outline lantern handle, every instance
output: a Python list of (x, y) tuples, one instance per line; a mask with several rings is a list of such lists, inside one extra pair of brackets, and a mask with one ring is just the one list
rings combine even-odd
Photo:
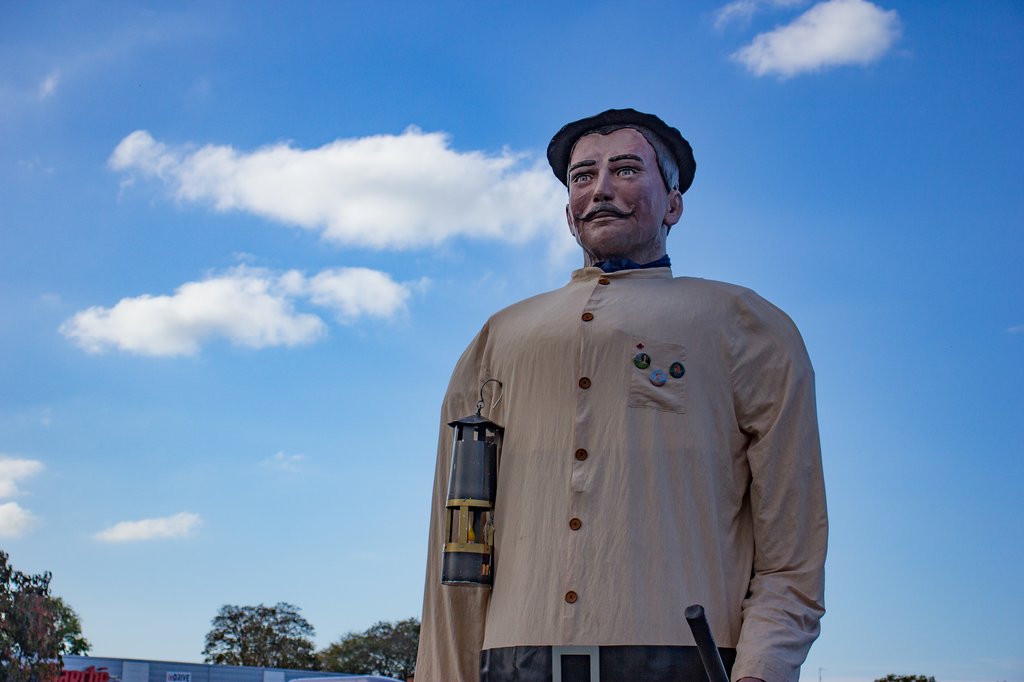
[(480, 396), (476, 406), (476, 415), (481, 417), (481, 412), (484, 405), (483, 391), (487, 384), (491, 382), (494, 382), (498, 384), (499, 390), (498, 397), (491, 406), (490, 410), (494, 409), (503, 397), (503, 385), (501, 381), (493, 378), (488, 378), (481, 384), (480, 391)]

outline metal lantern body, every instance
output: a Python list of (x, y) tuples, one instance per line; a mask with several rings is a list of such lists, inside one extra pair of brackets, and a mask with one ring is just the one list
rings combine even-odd
[(446, 506), (445, 542), (442, 553), (441, 582), (447, 585), (489, 586), (493, 584), (493, 515), (497, 484), (497, 469), (503, 429), (477, 414), (449, 423), (454, 430), (454, 440)]

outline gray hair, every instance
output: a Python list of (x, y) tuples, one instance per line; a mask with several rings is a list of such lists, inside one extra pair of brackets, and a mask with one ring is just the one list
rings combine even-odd
[(586, 135), (593, 134), (607, 135), (617, 130), (628, 128), (634, 129), (642, 135), (655, 151), (660, 173), (667, 191), (679, 188), (679, 172), (677, 163), (674, 155), (655, 132), (644, 126), (625, 123), (614, 123), (590, 129), (583, 133), (577, 141)]

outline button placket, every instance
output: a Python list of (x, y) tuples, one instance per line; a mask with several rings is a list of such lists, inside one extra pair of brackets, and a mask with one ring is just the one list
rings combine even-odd
[[(566, 562), (563, 577), (564, 601), (566, 605), (562, 623), (566, 636), (571, 636), (576, 627), (574, 623), (579, 611), (574, 607), (580, 596), (576, 589), (580, 587), (578, 569), (584, 559), (580, 554), (585, 539), (581, 533), (587, 505), (589, 481), (594, 472), (590, 454), (586, 446), (590, 439), (590, 420), (581, 419), (579, 415), (590, 412), (584, 408), (593, 397), (589, 392), (601, 385), (601, 368), (593, 364), (594, 337), (598, 332), (602, 301), (606, 294), (603, 286), (595, 286), (580, 313), (580, 343), (576, 366), (577, 377), (575, 445), (571, 452), (567, 526), (565, 540)], [(611, 283), (611, 278), (601, 276), (596, 283), (605, 286)]]

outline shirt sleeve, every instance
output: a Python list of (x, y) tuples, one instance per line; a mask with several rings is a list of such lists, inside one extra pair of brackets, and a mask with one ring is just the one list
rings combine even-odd
[(753, 575), (742, 608), (742, 622), (732, 680), (754, 676), (770, 682), (796, 682), (810, 646), (819, 634), (819, 622), (824, 612), (824, 567), (828, 529), (814, 388), (814, 374), (801, 337), (790, 319), (780, 310), (750, 291), (739, 297), (735, 331), (731, 343), (734, 361), (732, 375), (735, 413), (739, 427), (748, 437), (747, 457), (751, 478), (749, 499), (754, 535)]
[(441, 550), (444, 540), (445, 518), (444, 512), (453, 440), (452, 430), (447, 423), (473, 413), (486, 370), (483, 360), (486, 344), (487, 330), (486, 326), (477, 336), (463, 354), (454, 370), (442, 408), (432, 497), (422, 620), (416, 667), (417, 682), (478, 682), (480, 658), (484, 632), (484, 622), (490, 594), (490, 589), (465, 586), (445, 586), (440, 583)]

